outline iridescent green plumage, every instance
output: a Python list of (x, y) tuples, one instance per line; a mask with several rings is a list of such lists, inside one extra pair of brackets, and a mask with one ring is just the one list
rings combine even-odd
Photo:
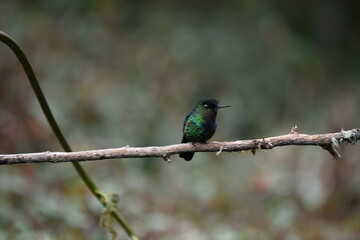
[[(217, 126), (216, 121), (217, 112), (219, 108), (228, 107), (230, 106), (226, 105), (218, 105), (218, 100), (210, 98), (204, 98), (198, 102), (190, 113), (184, 119), (182, 143), (192, 142), (194, 143), (198, 142), (200, 143), (204, 143), (211, 138), (214, 134)], [(188, 161), (190, 161), (195, 153), (192, 152), (186, 152), (178, 155)]]

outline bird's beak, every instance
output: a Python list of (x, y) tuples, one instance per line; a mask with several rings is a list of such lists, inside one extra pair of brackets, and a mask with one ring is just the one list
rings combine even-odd
[(221, 108), (232, 107), (230, 105), (218, 105), (217, 108)]

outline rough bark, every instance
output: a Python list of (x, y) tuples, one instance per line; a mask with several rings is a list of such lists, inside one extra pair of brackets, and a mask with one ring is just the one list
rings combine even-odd
[(311, 135), (298, 133), (296, 126), (292, 128), (290, 133), (279, 136), (248, 140), (241, 140), (229, 142), (211, 142), (204, 144), (195, 144), (189, 143), (164, 146), (136, 147), (131, 147), (127, 146), (119, 148), (70, 152), (47, 152), (19, 154), (0, 154), (0, 165), (13, 164), (50, 162), (54, 163), (65, 162), (71, 162), (90, 161), (119, 158), (134, 158), (157, 157), (163, 158), (166, 161), (171, 163), (170, 156), (184, 152), (217, 152), (218, 155), (222, 152), (240, 152), (249, 150), (254, 153), (258, 150), (263, 149), (271, 149), (275, 147), (294, 145), (306, 146), (307, 145), (319, 146), (327, 151), (332, 155), (334, 159), (340, 159), (341, 156), (336, 149), (340, 144), (345, 143), (355, 144), (360, 138), (360, 129), (355, 129), (333, 133), (317, 134)]

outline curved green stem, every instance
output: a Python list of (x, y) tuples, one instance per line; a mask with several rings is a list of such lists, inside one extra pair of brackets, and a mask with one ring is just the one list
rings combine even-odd
[[(56, 136), (62, 147), (67, 153), (72, 151), (69, 145), (63, 135), (49, 107), (42, 91), (35, 75), (31, 66), (23, 52), (13, 39), (4, 32), (0, 31), (0, 41), (6, 44), (15, 54), (21, 63), (34, 91), (37, 98), (44, 114), (51, 128)], [(102, 193), (97, 187), (90, 177), (82, 167), (80, 163), (74, 162), (72, 164), (83, 181), (88, 188), (93, 194), (105, 207), (106, 203), (102, 201), (103, 197)], [(138, 240), (139, 239), (125, 221), (118, 213), (113, 211), (112, 214), (114, 218), (121, 226), (130, 238), (134, 240)]]

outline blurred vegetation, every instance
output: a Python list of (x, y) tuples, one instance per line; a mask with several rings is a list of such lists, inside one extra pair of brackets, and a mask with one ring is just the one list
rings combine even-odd
[[(38, 77), (57, 120), (74, 150), (132, 146), (166, 145), (180, 142), (183, 117), (189, 112), (196, 101), (205, 96), (214, 97), (234, 106), (219, 113), (215, 141), (256, 138), (287, 133), (295, 123), (303, 133), (331, 132), (359, 126), (360, 80), (360, 1), (294, 1), (276, 0), (268, 1), (150, 1), (37, 1), (1, 0), (0, 15), (0, 29), (13, 37), (25, 51)], [(164, 163), (162, 159), (129, 159), (84, 163), (86, 168), (105, 191), (119, 193), (119, 208), (136, 232), (145, 239), (214, 239), (218, 240), (247, 239), (357, 239), (360, 233), (360, 148), (359, 144), (340, 149), (343, 158), (335, 163), (327, 152), (311, 147), (286, 147), (251, 155), (200, 153), (189, 163), (174, 156), (171, 164)], [(0, 239), (106, 239), (109, 234), (98, 226), (102, 208), (85, 187), (70, 164), (30, 164), (0, 167)], [(4, 46), (0, 46), (0, 152), (5, 153), (57, 151), (61, 149), (48, 126), (22, 69), (12, 52)], [(122, 230), (118, 229), (120, 239), (124, 239)]]

